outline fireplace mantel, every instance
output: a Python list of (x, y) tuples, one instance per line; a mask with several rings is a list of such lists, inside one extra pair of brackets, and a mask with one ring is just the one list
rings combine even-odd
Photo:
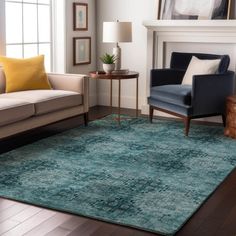
[(147, 29), (159, 32), (179, 32), (183, 31), (190, 32), (236, 32), (236, 20), (154, 20), (150, 21), (144, 21), (143, 24)]
[[(147, 93), (147, 97), (149, 96), (150, 76), (150, 70), (153, 68), (164, 68), (165, 52), (165, 47), (166, 43), (192, 43), (201, 44), (205, 43), (216, 44), (220, 44), (224, 45), (229, 44), (236, 46), (236, 20), (152, 20), (150, 21), (144, 21), (143, 24), (147, 29), (147, 72), (146, 76), (147, 80), (146, 89)], [(146, 103), (142, 108), (142, 113), (147, 113), (148, 107)]]

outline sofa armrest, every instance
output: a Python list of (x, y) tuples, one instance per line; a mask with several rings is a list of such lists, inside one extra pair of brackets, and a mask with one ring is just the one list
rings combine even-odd
[(89, 104), (89, 80), (88, 76), (84, 75), (76, 74), (60, 74), (48, 73), (48, 78), (51, 85), (53, 89), (58, 90), (62, 90), (71, 91), (79, 93), (83, 95), (83, 100), (85, 111), (86, 112), (88, 112)]
[(226, 72), (228, 73), (222, 74), (198, 75), (193, 76), (192, 99), (192, 104), (194, 111), (194, 115), (211, 114), (222, 114), (225, 112), (226, 102), (226, 98), (234, 94), (235, 78), (235, 73), (231, 71)]
[(184, 70), (168, 69), (152, 69), (151, 72), (151, 87), (158, 86), (166, 85), (171, 84), (181, 84), (184, 76), (185, 72)]

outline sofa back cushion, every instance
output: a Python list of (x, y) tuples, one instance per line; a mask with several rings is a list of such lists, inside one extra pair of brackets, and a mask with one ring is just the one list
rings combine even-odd
[(44, 55), (34, 57), (25, 59), (9, 58), (0, 56), (0, 63), (3, 65), (4, 71), (6, 78), (6, 91), (7, 93), (11, 92), (31, 90), (47, 89), (51, 89), (44, 67)]
[(0, 67), (0, 94), (5, 93), (6, 81), (4, 72), (2, 67)]
[(171, 61), (170, 68), (175, 69), (184, 70), (186, 71), (191, 60), (193, 56), (197, 57), (198, 59), (205, 60), (214, 60), (219, 59), (221, 60), (218, 68), (217, 73), (222, 74), (226, 73), (228, 69), (230, 62), (230, 57), (227, 55), (218, 55), (212, 54), (194, 53), (189, 53), (173, 52), (171, 57)]

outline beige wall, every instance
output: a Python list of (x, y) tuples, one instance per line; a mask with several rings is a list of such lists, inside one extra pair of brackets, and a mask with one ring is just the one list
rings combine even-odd
[[(69, 73), (88, 74), (90, 70), (91, 71), (96, 70), (97, 63), (96, 56), (96, 0), (65, 0), (66, 6), (66, 62), (66, 72)], [(78, 65), (74, 66), (73, 63), (73, 37), (91, 37), (91, 64), (87, 65)], [(88, 24), (88, 31), (73, 31), (73, 2), (79, 2), (88, 3), (88, 17), (89, 15)], [(90, 81), (90, 106), (93, 106), (97, 104), (96, 91), (96, 82), (94, 81)]]
[[(102, 43), (102, 25), (104, 21), (114, 21), (118, 20), (123, 21), (131, 21), (133, 24), (133, 43), (121, 43), (120, 45), (122, 49), (122, 67), (126, 69), (127, 68), (131, 70), (138, 71), (140, 74), (139, 104), (140, 108), (145, 98), (145, 88), (146, 80), (145, 76), (146, 72), (146, 51), (147, 43), (146, 28), (142, 24), (143, 20), (156, 19), (157, 13), (156, 0), (97, 0), (97, 54), (98, 66), (101, 70), (101, 63), (99, 62), (99, 58), (104, 52), (112, 53), (113, 44)], [(135, 80), (122, 82), (122, 101), (121, 103), (122, 107), (135, 108)], [(109, 105), (109, 83), (106, 81), (99, 83), (99, 105)], [(113, 103), (117, 106), (117, 84), (114, 84), (114, 92)]]

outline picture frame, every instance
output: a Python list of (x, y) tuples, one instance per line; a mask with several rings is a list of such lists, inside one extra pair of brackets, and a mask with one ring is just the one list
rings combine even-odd
[(197, 0), (199, 1), (193, 0), (160, 0), (159, 5), (159, 19), (164, 20), (211, 20), (224, 19), (228, 19), (230, 18), (231, 6), (231, 0)]
[(74, 37), (73, 40), (73, 64), (76, 65), (80, 65), (91, 64), (91, 37)]
[(73, 5), (73, 27), (74, 31), (87, 31), (88, 29), (88, 4), (86, 3), (82, 3), (74, 2)]

